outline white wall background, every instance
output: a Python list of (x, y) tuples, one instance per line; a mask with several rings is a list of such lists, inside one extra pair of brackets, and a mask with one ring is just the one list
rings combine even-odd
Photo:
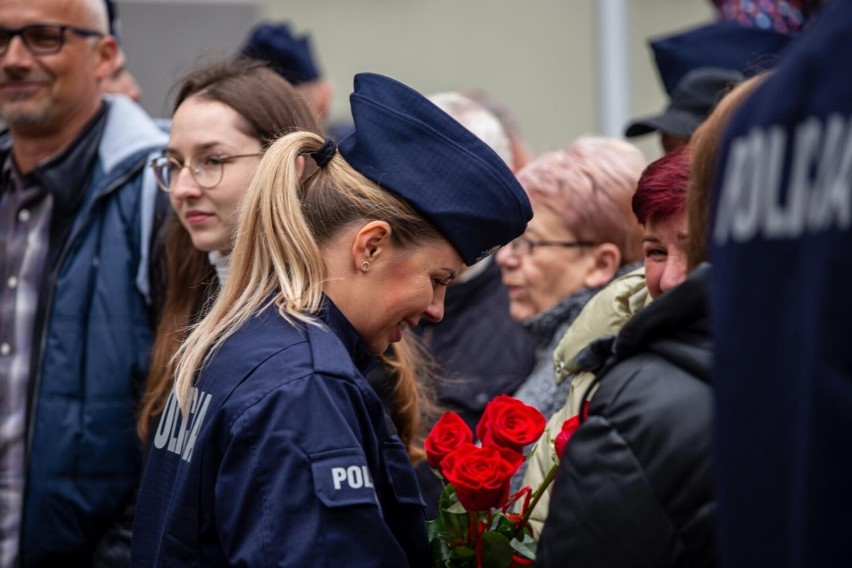
[[(388, 74), (426, 93), (469, 87), (485, 89), (513, 110), (532, 149), (537, 153), (562, 146), (581, 134), (601, 131), (599, 75), (598, 20), (597, 0), (280, 0), (118, 0), (129, 66), (143, 86), (145, 107), (160, 117), (170, 111), (165, 99), (167, 88), (193, 64), (199, 51), (226, 53), (236, 50), (252, 23), (259, 19), (289, 20), (299, 32), (310, 32), (322, 71), (336, 86), (332, 117), (346, 117), (353, 75), (363, 70)], [(636, 116), (657, 112), (666, 102), (654, 69), (647, 39), (709, 21), (712, 15), (710, 0), (623, 0), (628, 14), (626, 42), (629, 92), (624, 94), (629, 114)], [(648, 158), (660, 155), (654, 136), (638, 139)]]

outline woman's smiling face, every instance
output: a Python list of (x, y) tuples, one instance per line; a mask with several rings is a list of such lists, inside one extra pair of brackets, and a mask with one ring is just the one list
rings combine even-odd
[(443, 319), (446, 288), (464, 266), (460, 256), (448, 242), (440, 240), (404, 248), (392, 247), (385, 256), (370, 267), (368, 277), (360, 279), (362, 288), (357, 306), (348, 308), (346, 315), (373, 354), (383, 353), (390, 344), (400, 340), (405, 329), (416, 326), (423, 318), (435, 323)]
[(650, 219), (646, 221), (643, 242), (644, 261), (647, 287), (652, 298), (657, 298), (663, 293), (682, 283), (686, 278), (688, 265), (686, 248), (688, 243), (687, 214), (686, 209), (658, 220)]

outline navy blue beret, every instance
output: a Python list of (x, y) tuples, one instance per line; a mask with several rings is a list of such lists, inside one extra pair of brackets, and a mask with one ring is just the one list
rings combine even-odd
[(320, 78), (320, 74), (315, 64), (308, 36), (295, 37), (286, 23), (262, 23), (255, 27), (252, 31), (241, 51), (242, 55), (266, 62), (289, 82), (293, 85), (315, 80)]
[(522, 234), (532, 216), (532, 209), (525, 192), (505, 163), (490, 147), (418, 92), (392, 79), (372, 73), (356, 74), (350, 101), (355, 131), (339, 143), (339, 151), (348, 163), (363, 175), (406, 201), (441, 232), (469, 266)]
[(783, 34), (772, 30), (741, 26), (736, 22), (718, 22), (652, 41), (650, 45), (653, 51), (658, 71), (666, 92), (671, 95), (686, 74), (697, 68), (712, 67), (735, 70), (749, 76), (774, 67), (780, 59), (780, 54), (798, 36), (794, 34)]

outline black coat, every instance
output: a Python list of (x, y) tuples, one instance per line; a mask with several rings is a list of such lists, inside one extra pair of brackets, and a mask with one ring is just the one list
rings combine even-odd
[[(456, 411), (474, 431), (487, 403), (499, 394), (512, 394), (527, 379), (535, 364), (535, 347), (532, 336), (510, 316), (508, 293), (502, 282), (499, 266), (492, 260), (483, 272), (469, 280), (449, 287), (446, 294), (444, 319), (440, 323), (424, 322), (413, 330), (419, 334), (438, 365), (437, 371), (438, 379), (433, 386), (440, 411)], [(437, 518), (437, 504), (442, 485), (424, 462), (416, 468), (422, 494), (427, 505), (427, 518)]]
[(535, 363), (535, 347), (531, 335), (509, 315), (508, 292), (502, 283), (499, 266), (492, 260), (484, 271), (470, 280), (451, 286), (446, 293), (444, 318), (440, 323), (423, 322), (414, 330), (423, 340), (438, 365), (437, 375), (441, 378), (435, 386), (437, 401), (442, 410), (451, 410), (459, 413), (469, 426), (474, 430), (487, 403), (497, 395), (513, 393), (528, 377)]
[(705, 265), (697, 268), (685, 283), (662, 296), (632, 319), (615, 339), (596, 343), (582, 355), (600, 377), (600, 387), (590, 403), (589, 415), (567, 445), (554, 490), (549, 516), (541, 537), (537, 566), (645, 567), (703, 567), (716, 565), (715, 526), (716, 505), (713, 488), (712, 431), (713, 393), (710, 375), (712, 348), (704, 290), (710, 267)]

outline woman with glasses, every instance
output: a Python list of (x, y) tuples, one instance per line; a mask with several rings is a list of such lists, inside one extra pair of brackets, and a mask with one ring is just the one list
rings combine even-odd
[[(420, 94), (391, 79), (373, 74), (358, 74), (350, 101), (356, 130), (339, 145), (307, 130), (282, 136), (267, 149), (242, 200), (229, 275), (215, 302), (178, 351), (174, 392), (157, 427), (140, 493), (134, 530), (133, 561), (135, 566), (431, 566), (422, 499), (406, 452), (384, 415), (380, 401), (363, 376), (379, 355), (422, 319), (440, 321), (446, 288), (465, 265), (472, 265), (522, 233), (532, 213), (529, 202), (511, 171), (491, 149)], [(230, 153), (252, 153), (249, 145), (224, 149)]]
[(547, 418), (565, 403), (568, 386), (555, 384), (552, 356), (559, 339), (589, 299), (617, 275), (627, 271), (624, 267), (640, 258), (641, 229), (632, 213), (630, 200), (644, 165), (642, 154), (632, 145), (620, 139), (582, 137), (567, 149), (545, 154), (524, 167), (517, 176), (530, 199), (535, 215), (523, 235), (501, 250), (496, 257), (509, 293), (511, 315), (529, 330), (536, 344), (536, 364), (527, 380), (516, 391), (515, 396), (537, 407)]
[(152, 353), (151, 369), (137, 424), (142, 441), (149, 441), (150, 424), (159, 419), (171, 388), (174, 366), (171, 361), (191, 325), (196, 324), (226, 278), (229, 257), (237, 224), (238, 207), (264, 149), (281, 133), (298, 128), (318, 132), (313, 116), (289, 84), (260, 63), (218, 63), (198, 70), (183, 81), (177, 95), (168, 148), (164, 156), (153, 161), (151, 165), (160, 188), (168, 193), (174, 214), (166, 231), (164, 251), (167, 278), (162, 309)]

